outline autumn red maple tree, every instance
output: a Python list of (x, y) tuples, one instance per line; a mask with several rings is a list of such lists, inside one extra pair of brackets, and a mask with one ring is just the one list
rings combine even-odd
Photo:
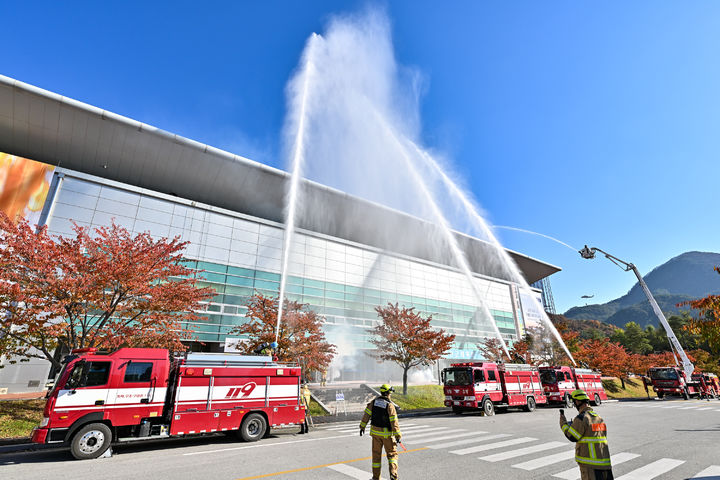
[[(285, 299), (282, 320), (280, 324), (276, 353), (280, 361), (296, 362), (303, 366), (305, 375), (327, 369), (336, 353), (336, 347), (327, 341), (322, 326), (324, 319), (306, 305)], [(262, 344), (274, 342), (278, 311), (278, 298), (268, 297), (256, 292), (247, 303), (247, 322), (232, 329), (229, 335), (240, 335), (239, 348), (250, 353)]]
[[(711, 295), (706, 297), (681, 303), (677, 306), (688, 306), (699, 311), (698, 317), (692, 318), (684, 328), (690, 332), (699, 336), (706, 341), (710, 353), (717, 359), (720, 355), (720, 295)], [(713, 269), (720, 274), (720, 266)]]
[(500, 362), (508, 359), (500, 341), (496, 338), (492, 337), (493, 338), (485, 338), (481, 343), (477, 344), (477, 348), (479, 349), (484, 359), (494, 362)]
[(75, 237), (50, 236), (45, 227), (36, 230), (25, 220), (14, 222), (4, 214), (0, 214), (0, 313), (3, 317), (0, 327), (0, 353), (27, 358), (31, 357), (46, 358), (56, 367), (60, 366), (59, 359), (54, 356), (55, 349), (65, 353), (75, 348), (162, 347), (185, 350), (180, 340), (191, 338), (191, 331), (185, 326), (199, 320), (197, 312), (203, 309), (201, 302), (210, 298), (215, 293), (209, 288), (196, 288), (192, 270), (182, 264), (182, 252), (187, 244), (178, 239), (154, 239), (147, 233), (133, 235), (118, 225), (93, 229), (75, 225)]
[(428, 366), (448, 353), (455, 338), (453, 334), (445, 334), (444, 330), (431, 327), (432, 316), (424, 318), (412, 308), (400, 307), (396, 304), (388, 303), (385, 307), (379, 306), (375, 308), (380, 320), (379, 324), (368, 331), (375, 336), (369, 341), (376, 346), (377, 350), (373, 355), (380, 360), (390, 361), (400, 365), (403, 370), (403, 395), (407, 395), (407, 374), (410, 369), (419, 366)]

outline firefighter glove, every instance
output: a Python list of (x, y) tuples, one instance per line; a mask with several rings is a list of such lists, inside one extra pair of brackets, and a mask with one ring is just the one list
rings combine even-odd
[(360, 428), (360, 436), (363, 436), (364, 434), (365, 429), (364, 428)]
[(560, 415), (560, 418), (559, 423), (561, 427), (567, 423), (566, 417), (564, 415)]
[(396, 436), (395, 439), (396, 443), (400, 443), (401, 442), (401, 438), (400, 436)]

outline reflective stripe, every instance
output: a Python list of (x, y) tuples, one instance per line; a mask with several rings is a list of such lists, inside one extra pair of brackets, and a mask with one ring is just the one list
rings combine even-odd
[(367, 415), (372, 415), (371, 409), (370, 411), (367, 407), (364, 411), (364, 413), (369, 414)]
[(365, 428), (367, 424), (366, 422), (361, 422), (360, 425), (361, 428)]
[(578, 443), (585, 443), (589, 444), (596, 443), (607, 443), (607, 441), (606, 437), (585, 437), (578, 440)]
[(594, 445), (593, 443), (589, 443), (588, 445), (590, 458), (595, 459), (597, 459), (597, 454), (596, 456)]
[(388, 458), (388, 461), (390, 464), (397, 463), (397, 458)]
[(372, 463), (372, 467), (375, 468), (380, 468), (382, 465), (382, 463)]
[(575, 455), (576, 462), (585, 464), (590, 465), (611, 466), (610, 459), (596, 459), (583, 457)]
[(569, 433), (578, 440), (579, 440), (583, 437), (571, 426), (566, 424), (561, 427), (563, 432), (566, 433), (570, 432)]
[(397, 420), (397, 416), (395, 415), (391, 416), (390, 415), (389, 419), (392, 423), (392, 421), (396, 421)]

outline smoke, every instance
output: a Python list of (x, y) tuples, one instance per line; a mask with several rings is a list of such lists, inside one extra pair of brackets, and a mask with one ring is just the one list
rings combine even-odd
[(427, 367), (428, 368), (416, 369), (410, 372), (408, 376), (408, 382), (411, 383), (422, 384), (426, 384), (437, 383), (437, 378), (433, 375), (433, 371), (431, 368)]

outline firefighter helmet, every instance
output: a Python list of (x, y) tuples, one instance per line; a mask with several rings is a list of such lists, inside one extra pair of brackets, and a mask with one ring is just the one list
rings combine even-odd
[(589, 401), (589, 398), (586, 392), (578, 389), (579, 390), (574, 390), (570, 395), (573, 400), (581, 401), (586, 400), (584, 401)]
[(379, 390), (381, 394), (385, 394), (387, 393), (394, 392), (395, 391), (393, 387), (388, 384), (383, 384), (380, 388)]

